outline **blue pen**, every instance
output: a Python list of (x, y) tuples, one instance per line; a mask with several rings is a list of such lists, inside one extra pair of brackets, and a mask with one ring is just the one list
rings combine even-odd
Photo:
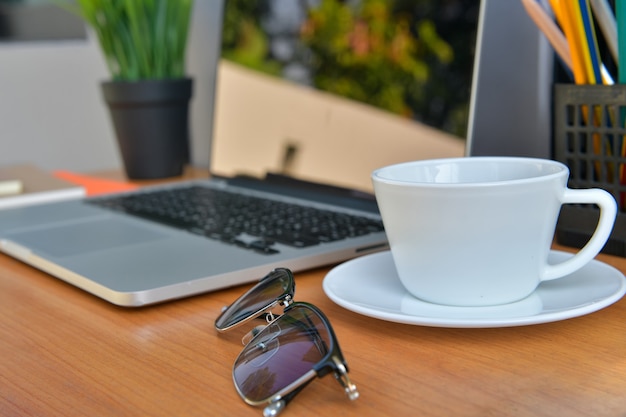
[(591, 18), (591, 12), (589, 0), (579, 0), (579, 4), (582, 20), (584, 31), (585, 43), (589, 53), (593, 73), (596, 83), (601, 84), (602, 82), (601, 64), (599, 56), (599, 53), (595, 31)]

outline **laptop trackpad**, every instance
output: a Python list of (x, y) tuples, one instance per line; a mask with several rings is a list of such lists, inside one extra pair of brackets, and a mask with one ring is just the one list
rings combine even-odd
[(140, 243), (167, 237), (167, 235), (114, 219), (105, 219), (101, 220), (39, 229), (35, 231), (18, 233), (12, 236), (7, 236), (10, 240), (36, 251), (50, 254), (57, 257), (63, 257)]

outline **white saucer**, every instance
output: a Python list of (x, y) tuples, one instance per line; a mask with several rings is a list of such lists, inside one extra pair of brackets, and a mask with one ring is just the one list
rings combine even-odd
[[(544, 323), (567, 319), (595, 312), (618, 301), (626, 291), (626, 280), (620, 271), (606, 264), (595, 260), (573, 274), (556, 280), (543, 282), (533, 294), (520, 302), (500, 306), (478, 307), (458, 307), (433, 304), (422, 301), (408, 294), (399, 281), (390, 252), (386, 251), (353, 259), (332, 269), (324, 279), (323, 288), (328, 297), (340, 306), (360, 314), (388, 321), (425, 326), (468, 328), (517, 326)], [(551, 251), (550, 262), (559, 262), (573, 255), (563, 252)]]

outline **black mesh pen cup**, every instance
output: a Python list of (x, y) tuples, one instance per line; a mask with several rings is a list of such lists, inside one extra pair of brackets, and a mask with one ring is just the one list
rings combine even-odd
[[(569, 188), (601, 188), (611, 193), (618, 203), (618, 214), (612, 234), (602, 252), (626, 257), (626, 96), (626, 85), (605, 86), (601, 85), (585, 85), (557, 84), (554, 88), (554, 143), (555, 159), (566, 164), (570, 168)], [(591, 205), (566, 205), (562, 207), (556, 231), (556, 239), (559, 244), (580, 248), (586, 243), (595, 229), (599, 215), (598, 209)]]

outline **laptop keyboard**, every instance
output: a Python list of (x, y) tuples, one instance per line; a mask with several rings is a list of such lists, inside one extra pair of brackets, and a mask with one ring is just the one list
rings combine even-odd
[(383, 230), (382, 222), (374, 219), (260, 198), (197, 186), (186, 187), (121, 196), (90, 199), (88, 203), (109, 209), (123, 212), (210, 238), (237, 245), (266, 254), (278, 253), (277, 243), (299, 248), (360, 236)]

